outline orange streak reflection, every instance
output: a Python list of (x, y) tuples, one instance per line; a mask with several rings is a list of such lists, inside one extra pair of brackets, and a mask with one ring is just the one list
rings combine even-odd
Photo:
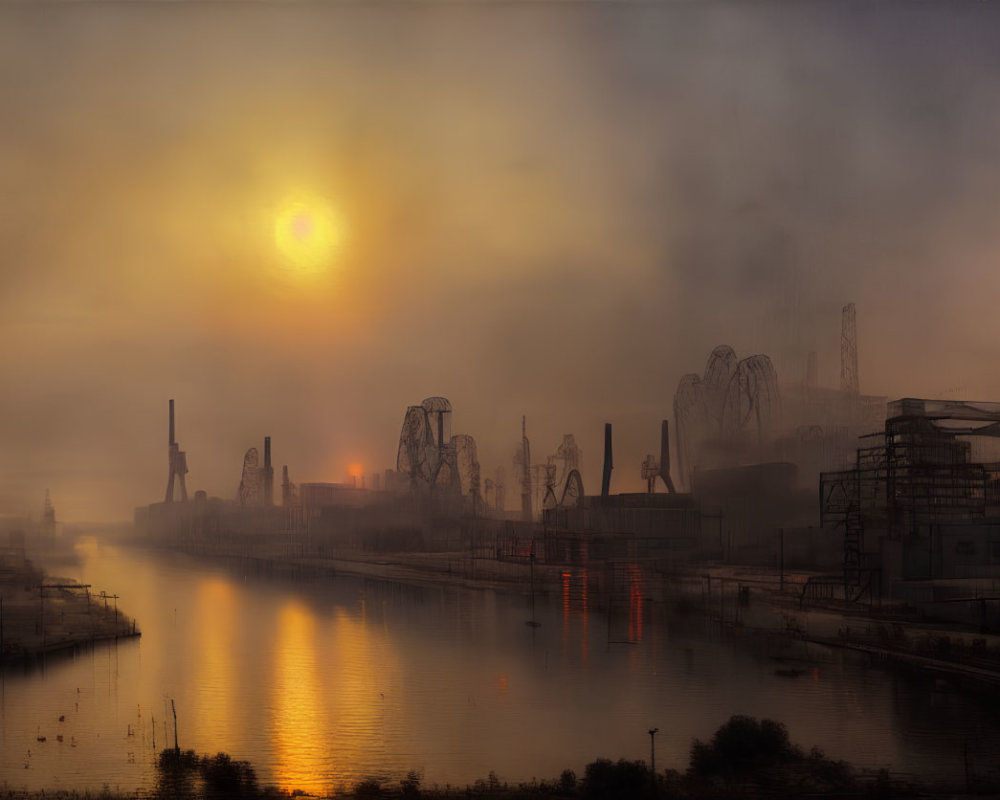
[(278, 643), (276, 649), (273, 738), (276, 755), (275, 772), (279, 787), (287, 791), (298, 789), (321, 795), (327, 787), (318, 781), (315, 760), (317, 743), (323, 741), (326, 728), (316, 669), (316, 652), (315, 619), (309, 611), (296, 604), (288, 604), (281, 610), (278, 622)]
[(349, 785), (371, 775), (373, 769), (392, 770), (396, 752), (388, 746), (387, 707), (398, 707), (399, 668), (384, 636), (361, 619), (339, 609), (318, 635), (314, 612), (297, 604), (288, 604), (279, 615), (275, 670), (274, 716), (272, 730), (275, 753), (275, 778), (280, 788), (289, 792), (298, 789), (322, 796), (330, 794), (338, 784)]
[(196, 701), (193, 705), (195, 731), (218, 731), (219, 721), (228, 719), (233, 711), (236, 688), (233, 646), (229, 638), (236, 629), (233, 587), (229, 582), (219, 578), (212, 578), (201, 583), (197, 590), (197, 612), (198, 636), (200, 653), (195, 662), (197, 668), (196, 691)]

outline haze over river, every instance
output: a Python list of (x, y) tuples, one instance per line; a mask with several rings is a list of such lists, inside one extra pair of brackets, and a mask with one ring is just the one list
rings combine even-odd
[[(657, 726), (656, 766), (684, 769), (692, 737), (706, 738), (734, 713), (771, 717), (787, 724), (793, 742), (863, 766), (961, 781), (967, 751), (974, 770), (983, 771), (1000, 744), (1000, 719), (981, 702), (942, 685), (868, 667), (842, 654), (756, 634), (726, 631), (698, 615), (681, 616), (645, 599), (641, 586), (616, 601), (609, 616), (607, 599), (587, 595), (579, 575), (565, 575), (563, 589), (535, 599), (536, 628), (525, 624), (531, 615), (530, 595), (440, 586), (410, 587), (343, 576), (307, 583), (254, 579), (183, 556), (115, 546), (88, 538), (79, 542), (80, 563), (48, 570), (119, 595), (119, 608), (135, 618), (144, 635), (49, 661), (44, 667), (9, 669), (0, 682), (0, 782), (8, 788), (148, 790), (154, 783), (154, 719), (156, 748), (174, 744), (170, 699), (176, 703), (179, 745), (203, 753), (225, 752), (252, 762), (262, 783), (320, 793), (372, 777), (393, 781), (416, 769), (428, 784), (467, 784), (494, 770), (502, 781), (548, 779), (600, 757), (649, 760), (649, 729)], [(803, 671), (796, 678), (775, 674), (791, 665)]]

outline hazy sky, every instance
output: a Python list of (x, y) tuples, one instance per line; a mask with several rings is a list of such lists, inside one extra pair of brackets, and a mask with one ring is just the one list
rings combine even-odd
[[(1000, 400), (1000, 214), (1000, 7), (991, 3), (413, 3), (17, 3), (0, 5), (0, 324), (3, 334), (0, 410), (0, 508), (37, 514), (48, 486), (62, 519), (128, 519), (133, 506), (162, 498), (167, 475), (166, 406), (176, 397), (179, 441), (189, 455), (189, 489), (234, 496), (245, 450), (271, 434), (276, 465), (289, 464), (293, 480), (342, 480), (351, 461), (371, 472), (393, 466), (405, 407), (437, 393), (454, 403), (453, 430), (477, 438), (484, 477), (510, 463), (525, 413), (536, 459), (556, 450), (563, 433), (573, 432), (583, 450), (587, 490), (599, 486), (603, 421), (615, 423), (615, 490), (638, 489), (640, 459), (656, 447), (680, 375), (701, 370), (713, 345), (728, 342), (740, 355), (771, 352), (782, 380), (800, 380), (807, 349), (818, 350), (821, 383), (838, 384), (840, 306), (857, 303), (861, 386), (868, 393)], [(344, 241), (319, 272), (299, 270), (274, 244), (275, 218), (301, 197), (318, 198), (343, 223)]]

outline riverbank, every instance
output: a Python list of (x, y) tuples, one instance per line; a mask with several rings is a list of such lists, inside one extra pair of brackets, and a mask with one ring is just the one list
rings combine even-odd
[(134, 621), (117, 608), (117, 595), (94, 595), (89, 587), (69, 578), (48, 575), (28, 562), (0, 570), (0, 666), (29, 662), (53, 654), (104, 641), (141, 635)]

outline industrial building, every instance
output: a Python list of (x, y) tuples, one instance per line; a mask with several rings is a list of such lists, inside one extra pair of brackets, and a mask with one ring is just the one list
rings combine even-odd
[(862, 437), (853, 468), (822, 473), (820, 484), (822, 524), (842, 534), (844, 597), (853, 602), (892, 600), (917, 605), (935, 617), (966, 617), (979, 614), (984, 625), (997, 613), (1000, 595), (995, 588), (1000, 577), (1000, 403), (930, 400), (906, 398), (891, 402), (884, 430)]

